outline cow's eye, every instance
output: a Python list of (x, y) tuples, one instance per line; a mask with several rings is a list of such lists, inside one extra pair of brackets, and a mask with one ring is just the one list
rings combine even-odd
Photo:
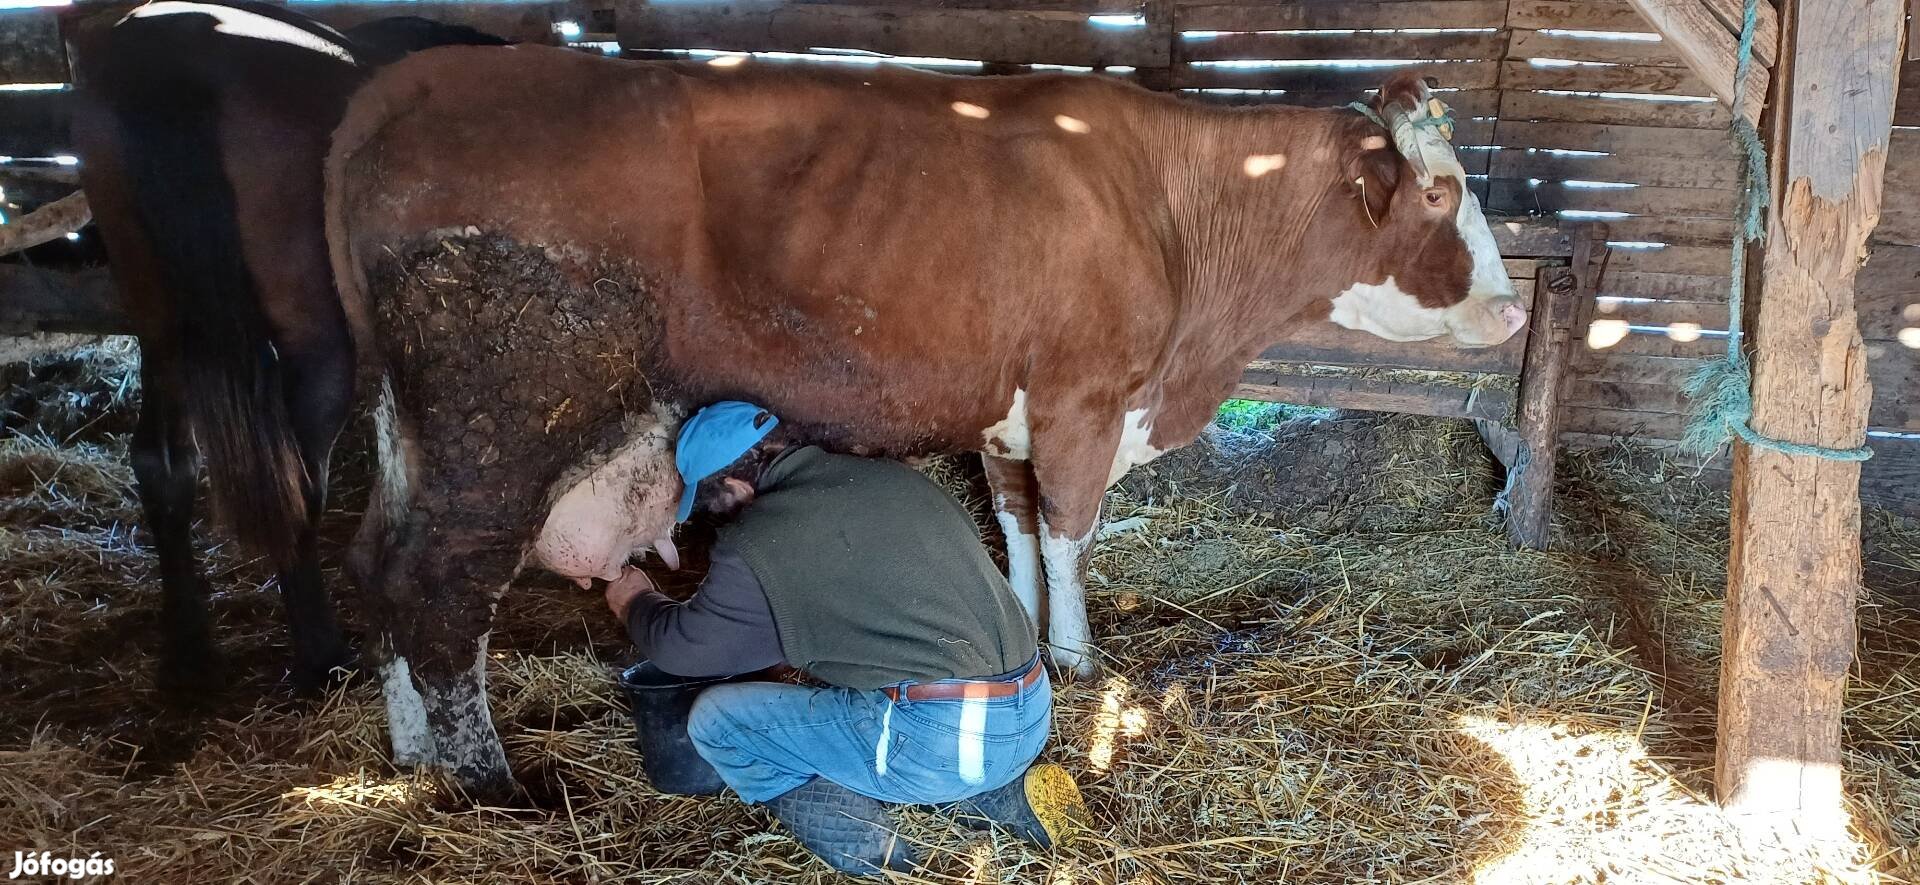
[(1437, 188), (1425, 191), (1424, 196), (1427, 205), (1434, 207), (1440, 207), (1444, 205), (1446, 198), (1445, 191)]

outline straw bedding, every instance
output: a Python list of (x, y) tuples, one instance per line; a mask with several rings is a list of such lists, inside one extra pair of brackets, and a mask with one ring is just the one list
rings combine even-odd
[[(1727, 500), (1674, 467), (1623, 450), (1574, 454), (1564, 468), (1555, 553), (1511, 553), (1489, 511), (1496, 471), (1467, 426), (1405, 417), (1338, 417), (1290, 421), (1269, 434), (1218, 433), (1131, 476), (1110, 495), (1092, 569), (1091, 606), (1104, 653), (1101, 677), (1060, 687), (1053, 758), (1077, 774), (1101, 829), (1055, 857), (921, 813), (904, 814), (904, 833), (925, 845), (927, 882), (1702, 882), (1911, 881), (1920, 875), (1920, 526), (1870, 513), (1869, 592), (1846, 726), (1851, 838), (1841, 845), (1744, 836), (1708, 803)], [(524, 579), (503, 601), (491, 675), (495, 710), (526, 795), (508, 807), (473, 807), (429, 779), (396, 772), (386, 763), (378, 692), (363, 679), (309, 704), (286, 697), (278, 606), (264, 569), (216, 539), (208, 549), (216, 615), (236, 678), (189, 713), (169, 708), (151, 686), (158, 592), (123, 457), (134, 397), (125, 346), (98, 346), (9, 368), (0, 481), (0, 863), (18, 849), (116, 857), (123, 880), (145, 882), (822, 882), (834, 875), (738, 802), (659, 797), (646, 788), (609, 672), (630, 654), (595, 596), (546, 579)], [(927, 468), (977, 506), (985, 502), (977, 470), (944, 460)], [(344, 540), (365, 481), (351, 456), (332, 536)]]

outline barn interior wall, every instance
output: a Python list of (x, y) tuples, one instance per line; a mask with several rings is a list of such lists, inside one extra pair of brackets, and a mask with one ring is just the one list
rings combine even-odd
[[(1415, 66), (1439, 80), (1459, 121), (1455, 138), (1475, 189), (1492, 212), (1606, 221), (1614, 248), (1567, 392), (1564, 426), (1571, 435), (1676, 439), (1686, 410), (1679, 383), (1725, 347), (1727, 270), (1738, 181), (1726, 110), (1625, 0), (877, 0), (817, 3), (802, 0), (497, 2), (295, 3), (302, 9), (341, 26), (399, 10), (470, 23), (521, 39), (571, 43), (585, 50), (652, 56), (744, 51), (826, 56), (850, 63), (876, 63), (878, 55), (915, 58), (946, 71), (1002, 73), (1041, 68), (1123, 77), (1211, 102), (1331, 105), (1351, 100), (1395, 70)], [(1903, 72), (1882, 224), (1860, 286), (1861, 324), (1876, 390), (1871, 422), (1881, 434), (1920, 433), (1920, 64)], [(71, 101), (61, 23), (80, 19), (87, 4), (0, 10), (0, 205), (12, 216), (73, 186), (63, 124)]]

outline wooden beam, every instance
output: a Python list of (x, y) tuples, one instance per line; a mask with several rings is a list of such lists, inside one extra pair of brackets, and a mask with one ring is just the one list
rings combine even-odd
[[(1738, 41), (1713, 15), (1700, 0), (1629, 0), (1630, 4), (1671, 44), (1692, 71), (1729, 107), (1733, 106)], [(1757, 123), (1767, 90), (1768, 70), (1757, 62), (1752, 67), (1742, 108), (1735, 109)]]
[(72, 147), (69, 132), (75, 97), (72, 91), (0, 92), (0, 119), (6, 122), (0, 126), (0, 154), (16, 157), (44, 157), (67, 152)]
[(79, 173), (77, 167), (67, 166), (0, 164), (0, 187), (16, 187), (15, 182), (28, 182), (36, 184), (59, 185), (79, 185)]
[(74, 192), (0, 226), (0, 255), (6, 255), (57, 240), (86, 226), (92, 219), (90, 207), (83, 192)]
[(1463, 349), (1439, 342), (1390, 342), (1367, 333), (1346, 329), (1324, 321), (1303, 323), (1261, 354), (1259, 358), (1276, 362), (1354, 366), (1516, 375), (1520, 373), (1524, 344), (1518, 334), (1502, 346), (1478, 349)]
[[(1544, 550), (1548, 545), (1560, 422), (1560, 402), (1568, 378), (1575, 317), (1579, 301), (1593, 297), (1594, 274), (1556, 267), (1543, 269), (1537, 288), (1519, 392), (1518, 441), (1505, 494), (1507, 528), (1510, 541), (1517, 548)], [(1583, 237), (1576, 246), (1575, 267), (1587, 268), (1590, 255), (1605, 249), (1603, 232), (1599, 241)]]
[(1487, 219), (1500, 254), (1505, 258), (1566, 258), (1574, 253), (1573, 237), (1556, 220), (1536, 217), (1503, 218), (1491, 216)]
[(902, 56), (931, 56), (995, 62), (1162, 67), (1169, 65), (1172, 41), (1168, 23), (1149, 20), (1146, 27), (1118, 28), (1093, 25), (1083, 13), (1055, 11), (950, 9), (926, 7), (881, 7), (828, 3), (786, 3), (779, 0), (729, 0), (701, 3), (657, 4), (639, 0), (619, 0), (616, 19), (619, 42), (626, 49), (701, 49), (805, 52), (816, 47), (862, 50)]
[[(1849, 449), (1865, 442), (1871, 390), (1853, 301), (1857, 270), (1879, 213), (1905, 7), (1903, 0), (1787, 0), (1780, 9), (1783, 43), (1768, 138), (1772, 146), (1772, 207), (1753, 321), (1753, 428), (1775, 439)], [(1735, 445), (1728, 594), (1725, 608), (1716, 779), (1720, 800), (1743, 820), (1830, 838), (1843, 835), (1847, 822), (1841, 788), (1841, 719), (1856, 640), (1855, 609), (1861, 577), (1859, 463), (1790, 455)]]
[(1513, 411), (1513, 393), (1496, 387), (1478, 389), (1463, 385), (1435, 383), (1429, 384), (1379, 380), (1345, 376), (1305, 376), (1260, 368), (1257, 364), (1246, 371), (1232, 398), (1334, 408), (1353, 409), (1454, 418), (1467, 418), (1504, 422)]
[[(1756, 37), (1754, 48), (1756, 61), (1770, 69), (1777, 59), (1777, 52), (1780, 38), (1778, 12), (1772, 0), (1758, 0), (1756, 7)], [(1704, 0), (1706, 6), (1728, 31), (1737, 37), (1742, 28), (1744, 13), (1744, 0)]]
[(42, 332), (67, 332), (109, 334), (126, 334), (130, 326), (120, 307), (116, 292), (106, 268), (94, 268), (79, 272), (50, 271), (15, 263), (0, 264), (0, 334), (24, 334)]
[(1275, 2), (1204, 4), (1180, 4), (1175, 7), (1175, 28), (1180, 31), (1216, 31), (1239, 32), (1285, 30), (1368, 29), (1392, 29), (1445, 26), (1451, 28), (1503, 28), (1508, 14), (1508, 0), (1342, 0), (1323, 3)]

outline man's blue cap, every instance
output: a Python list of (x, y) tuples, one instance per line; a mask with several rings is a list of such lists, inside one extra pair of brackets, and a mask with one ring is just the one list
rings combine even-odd
[(753, 404), (737, 401), (723, 401), (709, 405), (686, 420), (681, 428), (675, 452), (676, 467), (683, 481), (684, 489), (676, 520), (685, 522), (692, 514), (698, 483), (728, 467), (769, 434), (778, 423), (777, 417)]

